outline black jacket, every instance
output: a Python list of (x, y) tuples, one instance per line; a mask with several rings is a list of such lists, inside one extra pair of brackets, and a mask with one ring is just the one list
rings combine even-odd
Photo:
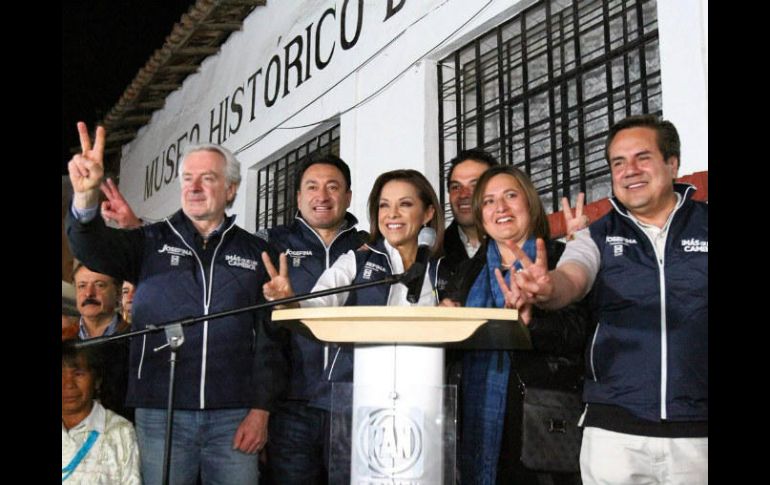
[(455, 219), (446, 229), (444, 233), (443, 249), (444, 251), (444, 265), (446, 265), (450, 275), (454, 273), (461, 264), (469, 260), (465, 247), (459, 235), (459, 227), (457, 221)]
[[(523, 406), (523, 391), (520, 381), (528, 388), (542, 388), (581, 391), (583, 367), (581, 355), (585, 346), (589, 320), (586, 306), (581, 302), (557, 311), (549, 312), (535, 308), (529, 329), (534, 351), (508, 351), (511, 358), (511, 365), (507, 380), (505, 406), (501, 408), (485, 398), (488, 389), (485, 383), (474, 379), (465, 382), (474, 389), (464, 389), (461, 373), (466, 354), (472, 363), (476, 358), (485, 359), (489, 352), (497, 353), (498, 370), (503, 369), (504, 351), (455, 351), (446, 356), (450, 366), (449, 381), (459, 384), (460, 420), (464, 421), (479, 413), (479, 409), (502, 417), (499, 451), (477, 442), (478, 436), (464, 438), (460, 431), (458, 443), (459, 461), (463, 483), (472, 483), (489, 477), (491, 467), (497, 468), (497, 484), (527, 485), (541, 483), (539, 474), (527, 468), (520, 462)], [(450, 299), (465, 304), (470, 290), (486, 263), (487, 245), (485, 241), (473, 258), (459, 265), (447, 288), (447, 294)], [(548, 241), (547, 246), (549, 268), (554, 267), (564, 249), (564, 244)], [(578, 484), (579, 474), (574, 473), (560, 477), (561, 483)], [(459, 431), (476, 428), (477, 424), (471, 422), (457, 427)]]

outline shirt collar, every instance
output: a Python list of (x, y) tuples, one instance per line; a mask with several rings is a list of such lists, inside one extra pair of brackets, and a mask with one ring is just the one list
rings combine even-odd
[(383, 238), (384, 247), (390, 260), (391, 266), (394, 274), (398, 274), (404, 272), (404, 266), (403, 261), (400, 254), (397, 249), (392, 246), (387, 240), (388, 239)]
[[(202, 240), (203, 238), (195, 227), (192, 220), (180, 209), (176, 214), (169, 219), (172, 225), (182, 224), (185, 229), (190, 235), (200, 237)], [(219, 235), (227, 229), (231, 223), (235, 222), (236, 214), (229, 215), (225, 212), (223, 220), (215, 229), (205, 236), (206, 239), (216, 235)]]
[(674, 193), (677, 198), (677, 202), (674, 208), (670, 213), (663, 227), (659, 228), (652, 224), (648, 224), (643, 222), (637, 218), (629, 211), (628, 213), (629, 217), (637, 223), (641, 227), (646, 230), (655, 234), (666, 233), (668, 229), (674, 214), (679, 207), (683, 204), (684, 200), (681, 194), (675, 191)]
[(470, 239), (464, 232), (458, 223), (457, 228), (459, 235), (459, 237), (464, 246), (464, 248), (469, 258), (472, 258), (478, 250), (480, 246), (480, 241), (478, 241), (476, 245), (473, 245)]
[[(102, 336), (108, 336), (114, 334), (117, 330), (119, 323), (118, 313), (116, 313), (105, 330)], [(78, 334), (80, 339), (88, 339), (93, 337), (89, 333), (84, 321), (83, 317), (81, 315), (79, 323), (79, 332)]]
[(62, 429), (70, 433), (79, 433), (83, 432), (87, 433), (93, 430), (97, 431), (101, 434), (104, 433), (106, 417), (106, 412), (104, 408), (98, 400), (93, 400), (92, 409), (88, 416), (79, 423), (67, 431), (62, 422)]
[(222, 232), (225, 225), (228, 220), (227, 216), (225, 216), (225, 217), (219, 226), (218, 226), (212, 231), (211, 231), (208, 235), (204, 236), (208, 238), (214, 235), (218, 235)]

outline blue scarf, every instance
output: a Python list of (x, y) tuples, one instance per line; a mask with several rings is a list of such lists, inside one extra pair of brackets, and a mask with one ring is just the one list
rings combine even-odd
[[(463, 483), (486, 485), (495, 485), (500, 452), (508, 383), (511, 365), (510, 353), (501, 351), (468, 351), (463, 358), (462, 385), (462, 407), (463, 411), (460, 461), (461, 475)], [(487, 245), (486, 264), (481, 270), (470, 290), (464, 306), (468, 307), (499, 308), (504, 307), (504, 296), (494, 274), (495, 267), (502, 269), (500, 253), (496, 242), (490, 241)], [(522, 248), (529, 258), (534, 261), (536, 252), (534, 239), (528, 239)], [(510, 284), (510, 271), (502, 271), (506, 282)], [(513, 269), (521, 268), (520, 262), (516, 261)]]
[[(504, 305), (504, 296), (495, 277), (494, 269), (498, 268), (502, 270), (506, 283), (510, 284), (510, 271), (506, 271), (503, 267), (500, 253), (496, 242), (490, 241), (487, 245), (486, 264), (481, 270), (470, 290), (465, 303), (465, 307), (496, 308), (502, 308)], [(523, 246), (523, 250), (533, 262), (536, 257), (536, 248), (534, 239), (528, 239)], [(514, 264), (514, 271), (523, 267), (518, 259)]]

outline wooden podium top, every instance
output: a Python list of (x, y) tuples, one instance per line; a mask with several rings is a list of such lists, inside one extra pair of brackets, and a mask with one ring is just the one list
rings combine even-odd
[(284, 324), (292, 330), (307, 334), (306, 328), (317, 340), (340, 343), (375, 343), (450, 344), (463, 342), (477, 334), (486, 334), (483, 339), (487, 344), (469, 346), (473, 348), (531, 348), (529, 334), (525, 326), (519, 323), (517, 311), (512, 309), (500, 309), (457, 307), (375, 306), (351, 306), (347, 307), (323, 307), (276, 310), (272, 311), (272, 321)]

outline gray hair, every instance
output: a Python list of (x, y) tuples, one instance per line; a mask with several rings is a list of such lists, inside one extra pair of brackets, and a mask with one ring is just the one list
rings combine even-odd
[[(220, 145), (207, 143), (209, 144), (202, 144), (192, 145), (187, 148), (180, 163), (179, 172), (183, 171), (184, 163), (187, 157), (193, 153), (203, 151), (208, 151), (217, 153), (221, 155), (225, 161), (225, 180), (228, 187), (234, 183), (237, 187), (241, 181), (240, 162), (236, 159), (234, 154), (226, 148)], [(227, 207), (231, 207), (235, 199), (235, 195), (232, 200), (228, 202)], [(182, 183), (181, 177), (179, 182)]]

